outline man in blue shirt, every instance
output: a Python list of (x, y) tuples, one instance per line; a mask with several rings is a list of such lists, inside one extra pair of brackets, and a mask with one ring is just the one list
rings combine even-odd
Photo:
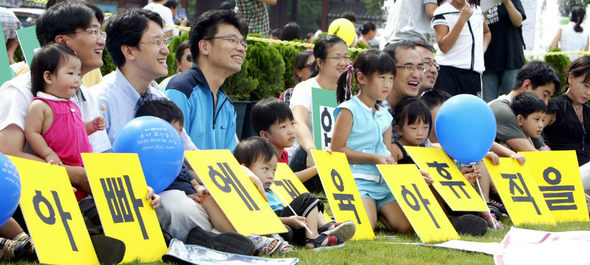
[(191, 52), (195, 64), (191, 69), (179, 74), (170, 80), (167, 87), (166, 94), (182, 111), (185, 117), (184, 127), (191, 139), (199, 149), (228, 149), (232, 151), (237, 146), (236, 127), (236, 116), (232, 102), (224, 92), (221, 86), (228, 77), (240, 70), (244, 59), (247, 46), (244, 38), (247, 34), (247, 26), (241, 22), (238, 16), (232, 10), (213, 10), (202, 15), (191, 29), (189, 43)]

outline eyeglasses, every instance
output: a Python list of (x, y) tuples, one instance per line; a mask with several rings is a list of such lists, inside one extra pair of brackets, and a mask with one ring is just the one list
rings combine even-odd
[(400, 66), (396, 66), (397, 69), (403, 68), (404, 70), (409, 71), (414, 71), (425, 72), (427, 68), (426, 68), (424, 64), (421, 63), (417, 65), (411, 64), (409, 64), (411, 63)]
[(187, 54), (189, 55), (186, 55), (185, 59), (190, 62), (192, 62), (193, 59), (192, 54)]
[(156, 39), (152, 41), (148, 41), (142, 42), (139, 43), (146, 44), (152, 44), (159, 48), (163, 46), (168, 46), (169, 44), (169, 40), (166, 38), (162, 38), (164, 39)]
[(208, 40), (219, 39), (230, 41), (233, 45), (240, 45), (246, 49), (248, 48), (248, 45), (244, 39), (237, 36), (233, 34), (229, 34), (231, 35), (216, 36), (208, 37), (204, 38), (204, 40)]
[[(107, 33), (97, 28), (88, 28), (83, 30), (92, 34), (91, 35), (95, 38), (103, 37), (101, 38), (106, 39), (107, 35)], [(76, 31), (76, 33), (79, 32), (81, 31)]]
[(423, 62), (424, 67), (427, 69), (433, 66), (435, 67), (438, 72), (440, 69), (440, 67), (437, 63), (433, 62)]
[(339, 61), (349, 62), (350, 60), (350, 56), (329, 56), (331, 57), (326, 57), (326, 59), (331, 59)]

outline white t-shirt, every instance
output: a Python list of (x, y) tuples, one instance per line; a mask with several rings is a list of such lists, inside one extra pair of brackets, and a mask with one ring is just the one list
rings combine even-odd
[[(8, 126), (14, 124), (20, 127), (24, 132), (27, 111), (34, 97), (31, 91), (31, 78), (29, 72), (18, 76), (6, 82), (0, 86), (0, 131)], [(84, 86), (80, 86), (80, 95), (76, 94), (72, 99), (80, 109), (83, 122), (91, 121), (95, 118), (101, 115), (97, 100), (88, 91)], [(96, 132), (89, 136), (89, 141), (93, 148), (93, 152), (97, 153), (106, 151), (112, 148), (105, 130), (103, 130)]]
[[(167, 7), (162, 4), (154, 3), (150, 3), (143, 7), (145, 9), (158, 13), (161, 17), (164, 23), (170, 25), (174, 25), (173, 15), (171, 10)], [(167, 27), (163, 27), (165, 32), (172, 30), (173, 32), (173, 36), (177, 36), (179, 32), (177, 31), (179, 30)]]
[[(569, 24), (562, 27), (562, 32), (559, 44), (560, 49), (564, 51), (585, 51), (588, 43), (588, 37), (589, 39), (588, 31), (585, 30), (581, 32), (576, 32), (574, 29), (575, 23), (571, 22)], [(581, 56), (575, 53), (567, 54), (571, 62)]]
[[(439, 47), (435, 57), (439, 65), (449, 66), (483, 73), (485, 69), (484, 63), (483, 42), (483, 23), (485, 22), (483, 14), (479, 6), (471, 6), (473, 13), (468, 22), (464, 24), (457, 40), (451, 49), (447, 53), (443, 53)], [(448, 2), (446, 2), (436, 9), (433, 14), (432, 25), (433, 29), (437, 25), (446, 25), (450, 32), (458, 21), (461, 12)]]
[[(315, 77), (314, 77), (300, 83), (295, 86), (290, 100), (290, 108), (292, 109), (296, 106), (303, 106), (308, 112), (308, 116), (306, 124), (310, 131), (313, 138), (313, 116), (312, 93), (312, 87), (321, 88)], [(286, 149), (292, 158), (293, 152), (300, 146), (296, 140), (292, 147)]]
[(387, 40), (390, 42), (397, 39), (401, 39), (405, 38), (407, 33), (414, 31), (424, 36), (429, 41), (434, 38), (434, 31), (431, 27), (430, 23), (431, 21), (426, 14), (424, 5), (428, 3), (436, 4), (437, 0), (397, 0), (394, 4), (389, 13), (384, 31)]

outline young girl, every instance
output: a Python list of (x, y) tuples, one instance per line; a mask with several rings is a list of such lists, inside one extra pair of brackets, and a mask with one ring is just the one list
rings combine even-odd
[[(320, 248), (340, 246), (354, 235), (355, 231), (355, 224), (352, 222), (336, 223), (332, 222), (327, 222), (323, 214), (324, 206), (322, 202), (311, 194), (307, 193), (302, 194), (297, 197), (290, 203), (290, 207), (285, 208), (279, 198), (272, 192), (271, 187), (274, 182), (274, 176), (277, 163), (277, 154), (273, 145), (265, 139), (260, 137), (250, 137), (249, 139), (240, 142), (234, 151), (234, 155), (240, 164), (247, 167), (260, 179), (265, 189), (269, 204), (283, 223), (293, 229), (293, 243), (306, 246), (308, 248)], [(291, 210), (292, 208), (296, 213)]]
[(429, 108), (420, 100), (416, 98), (409, 98), (399, 103), (395, 108), (395, 112), (396, 130), (400, 138), (392, 147), (392, 157), (396, 160), (398, 164), (407, 164), (414, 163), (403, 147), (404, 145), (411, 146), (422, 146), (428, 138), (432, 127), (432, 120)]
[[(392, 155), (398, 164), (414, 164), (413, 160), (406, 151), (404, 146), (423, 146), (429, 138), (432, 127), (432, 118), (430, 109), (423, 100), (415, 98), (408, 98), (397, 105), (395, 108), (396, 132), (400, 135), (400, 139), (393, 144), (392, 149)], [(459, 233), (470, 234), (476, 236), (481, 235), (486, 232), (486, 227), (493, 227), (494, 221), (496, 222), (496, 226), (502, 225), (486, 212), (480, 212), (482, 220), (475, 216), (470, 216), (467, 218), (460, 216), (462, 222), (455, 222), (459, 219), (452, 215), (448, 216), (455, 228)], [(490, 178), (488, 174), (480, 174), (477, 168), (465, 167), (460, 170), (470, 182), (474, 182), (476, 178), (481, 178), (480, 184), (483, 184), (482, 189), (489, 189), (489, 184)], [(440, 204), (444, 206), (444, 201), (439, 200)], [(488, 222), (487, 226), (483, 221)], [(469, 221), (469, 225), (464, 224)]]
[[(26, 118), (25, 131), (26, 140), (37, 154), (48, 162), (59, 165), (84, 166), (80, 153), (92, 153), (92, 148), (89, 142), (88, 136), (98, 130), (103, 130), (105, 125), (104, 117), (97, 117), (92, 122), (83, 123), (79, 108), (75, 103), (69, 100), (80, 87), (81, 71), (81, 62), (71, 49), (61, 44), (50, 44), (41, 49), (34, 57), (31, 67), (31, 73), (32, 93), (37, 96), (30, 105)], [(87, 195), (77, 188), (76, 196), (79, 201)]]
[[(337, 95), (340, 104), (335, 111), (336, 119), (331, 147), (333, 151), (342, 152), (346, 154), (358, 189), (373, 229), (377, 226), (378, 213), (383, 216), (382, 220), (387, 228), (399, 232), (406, 232), (411, 230), (411, 226), (378, 170), (375, 164), (391, 164), (395, 162), (386, 143), (391, 143), (392, 132), (391, 127), (392, 118), (388, 111), (379, 108), (378, 102), (384, 100), (392, 88), (395, 74), (395, 64), (393, 59), (384, 52), (376, 50), (365, 50), (359, 54), (354, 65), (350, 64), (347, 72), (343, 73), (338, 82)], [(353, 93), (352, 83), (358, 84), (359, 90), (358, 95), (351, 97)]]
[(451, 0), (446, 2), (436, 9), (433, 14), (432, 25), (435, 31), (439, 52), (436, 53), (436, 60), (440, 66), (439, 75), (435, 85), (435, 89), (441, 89), (446, 91), (453, 95), (466, 93), (475, 95), (481, 93), (481, 75), (485, 69), (484, 62), (484, 53), (491, 39), (491, 35), (488, 27), (486, 23), (481, 9), (477, 4), (480, 0)]

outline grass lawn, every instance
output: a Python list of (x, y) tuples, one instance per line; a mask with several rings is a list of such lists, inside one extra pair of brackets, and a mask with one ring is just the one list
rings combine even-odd
[[(297, 253), (289, 254), (283, 257), (299, 258), (301, 264), (494, 264), (492, 256), (455, 250), (411, 245), (394, 244), (397, 243), (421, 243), (420, 239), (414, 234), (394, 234), (384, 230), (380, 223), (376, 232), (376, 240), (347, 241), (344, 247), (316, 252), (298, 247)], [(579, 231), (583, 230), (590, 231), (590, 223), (573, 222), (575, 223), (563, 223), (555, 226), (543, 225), (532, 225), (522, 226), (522, 228), (556, 232), (567, 231)], [(500, 242), (512, 226), (509, 219), (502, 220), (506, 228), (502, 230), (489, 230), (484, 236), (476, 237), (461, 235), (461, 240), (484, 242)], [(331, 212), (323, 194), (317, 194), (322, 198), (329, 213)], [(162, 262), (146, 263), (135, 262), (129, 264), (167, 264)], [(12, 264), (37, 264), (37, 263), (18, 262)]]

